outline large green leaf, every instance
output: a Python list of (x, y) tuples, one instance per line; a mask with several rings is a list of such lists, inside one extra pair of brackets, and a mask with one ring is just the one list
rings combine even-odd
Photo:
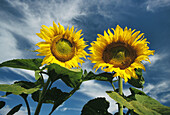
[(134, 96), (135, 97), (135, 101), (136, 100), (140, 103), (147, 108), (149, 108), (161, 114), (162, 115), (169, 115), (170, 113), (170, 107), (165, 106), (161, 104), (161, 103), (154, 99), (149, 96), (148, 96), (143, 92), (139, 90), (134, 88), (130, 88), (131, 93), (132, 93), (131, 97)]
[(85, 104), (81, 112), (81, 115), (113, 115), (106, 110), (109, 108), (109, 102), (105, 100), (107, 99), (103, 98), (96, 98), (92, 100), (91, 100), (87, 103)]
[(132, 94), (125, 98), (124, 98), (117, 93), (118, 92), (107, 91), (107, 94), (113, 99), (117, 102), (121, 104), (122, 104), (128, 108), (128, 109), (133, 110), (131, 113), (131, 114), (135, 114), (136, 113), (142, 115), (169, 115), (170, 113), (170, 107), (165, 106), (161, 104), (156, 100), (148, 96), (143, 92), (139, 90), (134, 88), (130, 88), (130, 90)]
[(130, 77), (132, 78), (128, 80), (128, 83), (137, 88), (143, 88), (144, 86), (143, 85), (145, 82), (144, 78), (142, 74), (142, 69), (138, 68), (140, 69), (135, 69), (136, 74), (138, 77), (138, 79), (136, 79), (132, 77)]
[(49, 92), (50, 93), (46, 96), (50, 95), (49, 99), (53, 99), (54, 100), (54, 104), (52, 109), (49, 115), (51, 115), (58, 106), (59, 106), (71, 96), (71, 94), (70, 93), (62, 92), (60, 89), (54, 88)]
[(20, 104), (16, 106), (10, 110), (7, 114), (8, 115), (12, 115), (20, 110), (20, 109), (22, 105), (23, 104)]
[(42, 86), (41, 82), (38, 80), (38, 81), (34, 83), (25, 81), (21, 81), (15, 82), (15, 83), (11, 85), (5, 84), (0, 84), (0, 91), (9, 92), (16, 95), (23, 94), (21, 93), (28, 94), (33, 94), (31, 93), (35, 92), (41, 88)]
[(38, 58), (36, 59), (16, 59), (7, 61), (0, 64), (0, 67), (5, 67), (20, 68), (30, 70), (39, 70), (40, 65), (41, 67), (42, 59)]
[(83, 79), (83, 81), (91, 80), (95, 80), (106, 81), (112, 82), (113, 76), (112, 78), (113, 74), (112, 73), (108, 73), (106, 72), (98, 74), (94, 74), (91, 70), (88, 74), (87, 72)]
[(113, 99), (117, 102), (123, 105), (129, 109), (132, 110), (136, 111), (134, 112), (140, 115), (161, 115), (155, 111), (151, 110), (152, 109), (147, 108), (137, 101), (131, 101), (129, 102), (121, 96), (116, 92), (110, 91), (105, 92)]
[[(52, 87), (54, 88), (47, 90), (46, 94), (43, 100), (43, 103), (49, 103), (54, 104), (55, 101), (59, 99), (57, 98), (61, 98), (59, 97), (65, 94), (66, 94), (70, 95), (68, 93), (64, 92), (63, 92), (59, 89), (56, 88), (56, 87)], [(37, 102), (39, 101), (39, 98), (42, 91), (40, 90), (37, 91), (32, 94), (32, 99)]]
[(52, 81), (53, 82), (58, 79), (60, 79), (68, 85), (68, 86), (73, 88), (77, 86), (77, 84), (81, 83), (82, 81), (82, 75), (83, 71), (80, 69), (68, 69), (57, 64), (52, 64), (48, 66), (47, 65), (48, 70), (48, 74), (50, 78)]

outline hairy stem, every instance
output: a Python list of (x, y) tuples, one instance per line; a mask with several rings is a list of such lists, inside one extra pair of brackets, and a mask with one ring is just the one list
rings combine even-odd
[[(119, 93), (122, 97), (123, 91), (123, 84), (122, 79), (123, 78), (119, 77)], [(118, 104), (119, 114), (119, 115), (123, 115), (123, 105), (122, 104)]]

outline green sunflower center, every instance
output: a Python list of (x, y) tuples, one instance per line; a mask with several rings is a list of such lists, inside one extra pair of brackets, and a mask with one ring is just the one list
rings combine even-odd
[(105, 49), (103, 53), (103, 60), (107, 63), (113, 64), (115, 66), (113, 67), (118, 67), (122, 69), (124, 69), (128, 67), (135, 59), (136, 58), (136, 54), (134, 50), (129, 46), (122, 43), (111, 43), (113, 44), (109, 44)]
[(68, 54), (72, 52), (72, 45), (70, 41), (66, 39), (60, 39), (60, 40), (56, 42), (56, 51), (61, 54)]
[(73, 43), (66, 39), (62, 38), (62, 36), (57, 36), (59, 37), (56, 37), (52, 43), (51, 50), (52, 53), (54, 57), (58, 60), (62, 62), (64, 62), (68, 61), (74, 57), (75, 51), (75, 47)]

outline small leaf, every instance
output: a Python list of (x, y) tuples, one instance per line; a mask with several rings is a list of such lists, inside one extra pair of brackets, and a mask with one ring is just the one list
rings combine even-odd
[(77, 86), (77, 84), (81, 83), (82, 81), (82, 75), (83, 71), (80, 69), (68, 69), (57, 64), (49, 64), (51, 65), (47, 66), (48, 70), (48, 74), (52, 82), (54, 82), (56, 80), (60, 79), (64, 82), (65, 82), (66, 85), (73, 88)]
[(138, 94), (142, 95), (146, 95), (144, 92), (135, 88), (129, 87), (131, 88), (129, 88), (133, 96), (134, 95)]
[(7, 61), (0, 64), (0, 67), (7, 67), (18, 68), (30, 70), (39, 70), (40, 65), (41, 67), (42, 59), (38, 58), (36, 59), (16, 59)]
[(41, 77), (40, 72), (40, 70), (36, 70), (35, 73), (35, 79), (37, 80)]
[(7, 114), (8, 115), (12, 115), (20, 110), (20, 109), (22, 105), (23, 104), (20, 104), (16, 106), (10, 110)]
[(145, 82), (144, 78), (142, 74), (142, 69), (135, 69), (136, 74), (138, 77), (138, 79), (134, 79), (136, 78), (130, 77), (132, 78), (128, 80), (128, 83), (137, 88), (143, 88), (144, 86), (143, 85)]
[(113, 115), (106, 110), (109, 108), (109, 102), (105, 100), (107, 99), (103, 98), (96, 98), (92, 100), (91, 100), (87, 103), (85, 104), (81, 112), (81, 115)]
[(0, 109), (4, 107), (5, 106), (5, 102), (4, 101), (0, 101)]

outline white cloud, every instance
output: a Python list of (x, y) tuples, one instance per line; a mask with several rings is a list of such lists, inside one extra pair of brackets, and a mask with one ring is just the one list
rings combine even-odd
[[(0, 13), (0, 38), (1, 42), (0, 43), (1, 49), (0, 49), (1, 57), (0, 62), (16, 58), (25, 58), (23, 54), (28, 52), (23, 52), (22, 50), (18, 49), (18, 45), (23, 44), (18, 41), (17, 42), (18, 38), (15, 38), (15, 37), (12, 33), (19, 35), (23, 39), (29, 41), (32, 45), (31, 49), (34, 50), (35, 48), (34, 46), (36, 43), (41, 41), (41, 39), (37, 37), (35, 33), (39, 33), (41, 25), (53, 26), (51, 25), (54, 20), (57, 24), (59, 21), (62, 25), (67, 26), (68, 24), (72, 25), (72, 20), (77, 17), (82, 15), (86, 15), (81, 11), (80, 5), (82, 1), (76, 0), (69, 0), (64, 2), (62, 1), (56, 2), (55, 0), (47, 1), (44, 0), (40, 2), (38, 1), (30, 1), (24, 0), (26, 1), (14, 0), (16, 1), (11, 0), (7, 0), (8, 2), (11, 6), (11, 8), (15, 9), (16, 14), (20, 13), (21, 17), (6, 11), (7, 10), (1, 10)], [(23, 46), (22, 49), (26, 49)], [(18, 42), (21, 44), (16, 43)]]
[(158, 54), (157, 52), (156, 54), (149, 56), (149, 58), (151, 62), (151, 65), (149, 62), (143, 61), (144, 64), (150, 66), (148, 67), (152, 67), (156, 65), (157, 65), (158, 62), (163, 61), (166, 57), (167, 59), (168, 54), (160, 53)]
[(63, 112), (64, 111), (69, 111), (67, 110), (76, 111), (81, 111), (83, 109), (79, 108), (69, 108), (66, 107), (58, 109)]
[(93, 65), (90, 60), (86, 60), (85, 63), (83, 63), (81, 68), (84, 70), (86, 70), (88, 72), (93, 71), (91, 72), (95, 72), (95, 70), (93, 70)]
[[(108, 111), (112, 113), (115, 112), (117, 112), (118, 108), (116, 102), (106, 94), (106, 91), (113, 91), (113, 88), (108, 86), (102, 85), (92, 80), (93, 81), (89, 81), (83, 82), (83, 83), (80, 88), (81, 89), (77, 91), (80, 92), (94, 99), (94, 98), (101, 97), (105, 97), (108, 102), (109, 100), (110, 106), (108, 110)], [(124, 89), (123, 91), (125, 95), (129, 95), (130, 93), (129, 89)]]
[(166, 81), (162, 81), (156, 84), (152, 84), (150, 83), (146, 85), (148, 86), (144, 87), (144, 90), (143, 90), (146, 94), (150, 94), (148, 95), (162, 103), (169, 102), (170, 102), (170, 99), (167, 97), (170, 97), (170, 95), (166, 93), (169, 93), (170, 91), (170, 86), (169, 85), (170, 81), (168, 80)]
[(20, 75), (26, 79), (33, 82), (33, 79), (31, 78), (36, 78), (34, 76), (35, 72), (30, 70), (19, 69), (15, 68), (7, 68), (10, 70)]
[[(12, 108), (7, 105), (1, 109), (0, 114), (2, 115), (6, 115), (13, 107)], [(27, 115), (27, 111), (26, 107), (21, 107), (19, 111), (14, 114), (16, 115)]]
[(147, 0), (145, 3), (147, 12), (148, 11), (152, 11), (153, 12), (158, 9), (163, 7), (167, 7), (170, 6), (170, 0)]

